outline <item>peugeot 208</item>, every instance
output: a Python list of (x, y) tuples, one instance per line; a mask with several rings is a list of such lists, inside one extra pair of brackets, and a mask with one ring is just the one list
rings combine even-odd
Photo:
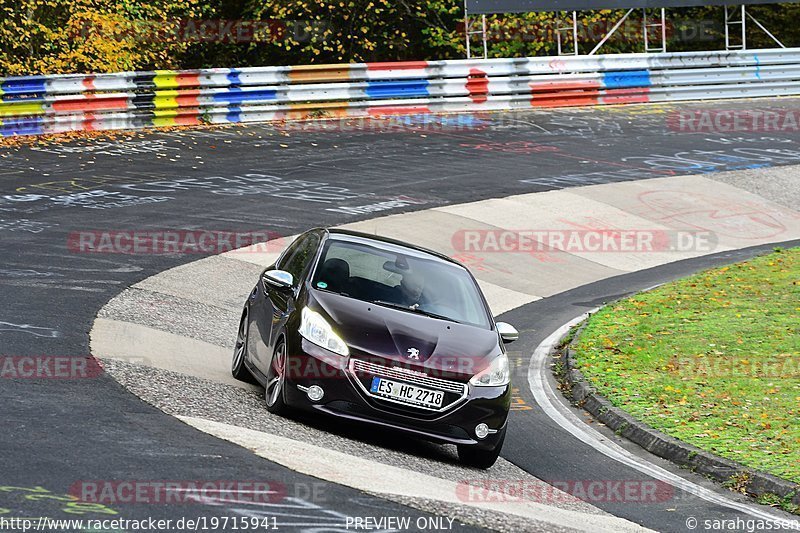
[(302, 409), (371, 424), (379, 431), (386, 429), (398, 430), (422, 438), (456, 445), (461, 462), (486, 469), (496, 461), (504, 441), (511, 396), (509, 363), (503, 344), (517, 339), (517, 331), (509, 324), (495, 322), (477, 282), (465, 267), (447, 256), (399, 241), (344, 230), (314, 229), (299, 236), (261, 276), (244, 306), (232, 363), (233, 376), (241, 380), (259, 382), (264, 387), (268, 411), (284, 415), (288, 409)]

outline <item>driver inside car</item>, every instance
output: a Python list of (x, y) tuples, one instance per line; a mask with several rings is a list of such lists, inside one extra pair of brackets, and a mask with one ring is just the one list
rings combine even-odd
[(415, 272), (408, 272), (404, 274), (398, 287), (399, 296), (398, 303), (411, 307), (419, 307), (424, 303), (422, 298), (425, 285), (425, 281), (423, 277)]

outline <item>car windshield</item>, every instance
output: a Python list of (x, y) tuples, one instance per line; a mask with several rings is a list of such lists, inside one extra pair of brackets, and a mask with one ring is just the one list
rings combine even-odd
[(312, 286), (317, 289), (337, 293), (368, 302), (443, 319), (490, 329), (488, 313), (473, 279), (464, 268), (443, 261), (428, 259), (412, 251), (405, 253), (391, 249), (383, 249), (360, 243), (341, 240), (328, 240), (312, 279)]

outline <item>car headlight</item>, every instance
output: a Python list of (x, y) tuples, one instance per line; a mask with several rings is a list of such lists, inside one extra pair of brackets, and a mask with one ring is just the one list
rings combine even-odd
[(472, 377), (469, 383), (476, 386), (502, 386), (507, 385), (510, 381), (510, 372), (508, 358), (506, 354), (501, 354), (494, 359), (487, 369)]
[(333, 332), (333, 330), (326, 320), (318, 313), (306, 307), (302, 309), (301, 318), (301, 324), (299, 330), (300, 335), (309, 341), (315, 344), (340, 355), (345, 356), (349, 356), (349, 349), (343, 340)]

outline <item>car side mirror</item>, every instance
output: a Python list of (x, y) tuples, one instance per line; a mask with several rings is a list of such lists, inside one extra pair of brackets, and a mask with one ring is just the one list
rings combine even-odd
[(503, 343), (510, 343), (519, 339), (519, 331), (513, 326), (507, 323), (503, 322), (497, 322), (496, 325), (497, 331), (499, 334)]
[(291, 273), (281, 270), (272, 270), (264, 272), (263, 276), (263, 280), (267, 283), (275, 287), (285, 289), (294, 287), (294, 280)]

